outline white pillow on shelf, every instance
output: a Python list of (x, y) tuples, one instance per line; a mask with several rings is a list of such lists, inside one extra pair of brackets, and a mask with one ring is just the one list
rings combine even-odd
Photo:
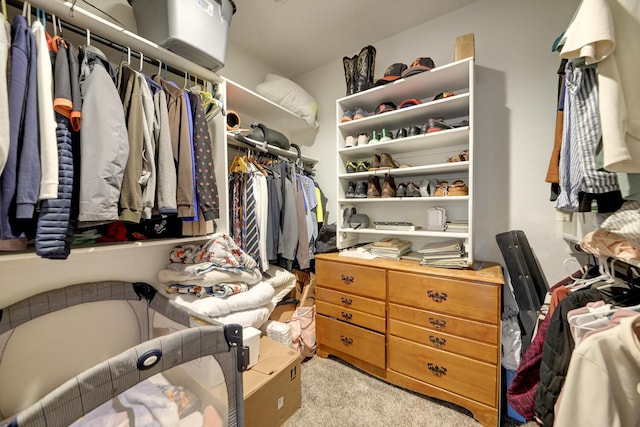
[(299, 85), (287, 78), (274, 74), (268, 73), (265, 77), (265, 81), (257, 85), (256, 92), (271, 101), (277, 104), (299, 116), (314, 128), (319, 127), (316, 118), (318, 109), (318, 105), (315, 99)]

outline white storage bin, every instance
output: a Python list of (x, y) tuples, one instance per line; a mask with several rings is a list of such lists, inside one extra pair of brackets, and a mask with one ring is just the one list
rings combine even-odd
[(232, 0), (130, 0), (133, 8), (139, 35), (160, 45), (206, 68), (216, 71), (224, 65), (226, 54), (228, 32), (232, 16), (236, 12), (236, 7)]

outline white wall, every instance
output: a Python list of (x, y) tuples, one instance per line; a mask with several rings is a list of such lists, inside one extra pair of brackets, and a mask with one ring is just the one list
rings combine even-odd
[[(560, 224), (556, 222), (553, 204), (549, 200), (549, 186), (544, 180), (554, 137), (558, 55), (551, 52), (552, 41), (565, 30), (579, 1), (539, 0), (535, 2), (520, 0), (482, 0), (438, 19), (410, 29), (391, 38), (373, 44), (377, 50), (375, 77), (381, 76), (388, 65), (395, 62), (409, 63), (417, 56), (430, 56), (437, 65), (453, 61), (454, 41), (457, 36), (471, 32), (475, 34), (476, 56), (476, 178), (474, 192), (476, 204), (476, 258), (503, 263), (494, 235), (504, 231), (519, 229), (525, 232), (551, 285), (567, 275), (562, 263), (570, 255), (568, 246), (561, 237)], [(319, 120), (320, 128), (314, 145), (306, 150), (308, 154), (322, 159), (317, 179), (333, 204), (336, 199), (336, 165), (334, 159), (327, 159), (327, 149), (335, 150), (335, 100), (345, 95), (344, 75), (341, 57), (333, 62), (299, 77), (295, 80), (314, 96), (320, 104)], [(358, 52), (343, 52), (351, 56)], [(335, 211), (330, 219), (336, 221)]]

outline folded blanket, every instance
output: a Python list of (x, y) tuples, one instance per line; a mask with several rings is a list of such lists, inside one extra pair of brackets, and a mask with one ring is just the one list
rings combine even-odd
[(239, 247), (236, 244), (228, 235), (221, 233), (217, 233), (208, 241), (202, 245), (181, 245), (173, 249), (170, 254), (170, 261), (175, 263), (194, 264), (205, 262), (210, 262), (219, 267), (228, 268), (234, 268), (249, 271), (255, 269), (259, 270), (256, 261)]
[(296, 278), (294, 274), (287, 270), (281, 267), (270, 265), (266, 272), (266, 274), (271, 277), (267, 281), (275, 288), (293, 283), (295, 285)]
[(264, 281), (250, 287), (248, 291), (222, 298), (199, 298), (191, 295), (175, 294), (168, 294), (176, 303), (185, 307), (195, 312), (212, 317), (216, 317), (226, 315), (231, 313), (265, 306), (273, 298), (274, 292), (274, 288), (268, 282)]
[(218, 284), (210, 286), (187, 285), (179, 284), (169, 284), (166, 289), (168, 293), (192, 294), (200, 298), (213, 297), (225, 297), (247, 291), (248, 289), (248, 285), (241, 283), (228, 283), (224, 284)]
[(189, 265), (174, 263), (170, 263), (167, 269), (160, 270), (158, 276), (159, 280), (165, 283), (172, 283), (191, 284), (205, 286), (209, 286), (222, 283), (245, 283), (249, 285), (256, 284), (262, 280), (262, 275), (258, 270), (235, 272), (213, 270), (200, 275), (189, 273), (188, 269)]
[(268, 320), (271, 310), (266, 307), (259, 307), (259, 308), (237, 312), (224, 316), (217, 317), (216, 320), (224, 324), (239, 324), (243, 327), (248, 327), (250, 326), (259, 329)]

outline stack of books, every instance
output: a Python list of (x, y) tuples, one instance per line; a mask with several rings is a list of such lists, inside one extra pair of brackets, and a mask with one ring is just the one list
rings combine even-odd
[(459, 239), (448, 239), (443, 241), (428, 244), (417, 251), (422, 257), (420, 264), (424, 266), (454, 268), (462, 268), (468, 266), (468, 259), (466, 255), (463, 241)]
[(384, 258), (399, 259), (404, 255), (411, 251), (412, 244), (411, 242), (395, 238), (385, 238), (369, 244), (365, 246), (370, 252), (378, 257)]
[(445, 231), (457, 233), (467, 233), (469, 229), (468, 221), (464, 220), (450, 220), (452, 221), (447, 221), (445, 225)]

